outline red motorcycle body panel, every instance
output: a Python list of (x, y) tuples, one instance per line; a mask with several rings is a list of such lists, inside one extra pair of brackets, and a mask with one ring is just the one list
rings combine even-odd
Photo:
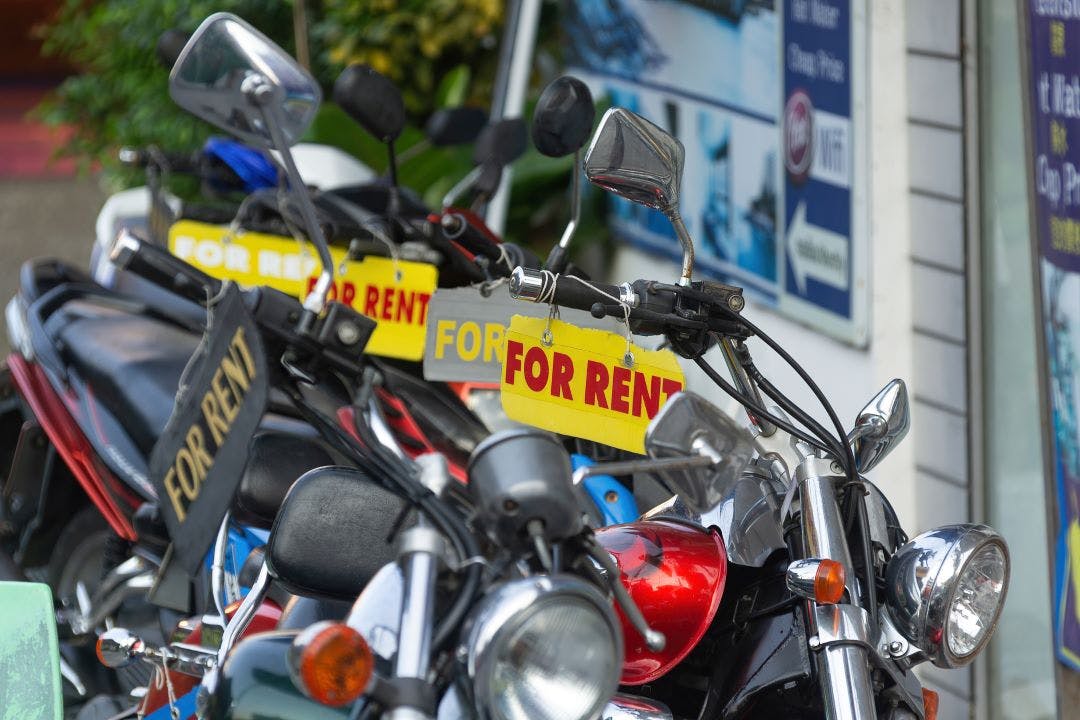
[(667, 646), (661, 651), (653, 652), (616, 607), (624, 633), (625, 659), (620, 683), (624, 685), (642, 685), (663, 676), (688, 655), (700, 640), (714, 618), (724, 589), (727, 573), (726, 551), (719, 533), (674, 520), (656, 519), (603, 528), (596, 531), (596, 539), (615, 559), (620, 569), (623, 583), (651, 627), (664, 633)]
[(136, 536), (129, 519), (130, 510), (123, 509), (109, 489), (129, 502), (132, 508), (137, 506), (139, 500), (104, 466), (62, 399), (56, 392), (42, 369), (36, 364), (27, 362), (22, 356), (12, 353), (7, 360), (14, 384), (61, 457), (89, 498), (99, 510), (114, 532), (122, 538), (133, 542)]

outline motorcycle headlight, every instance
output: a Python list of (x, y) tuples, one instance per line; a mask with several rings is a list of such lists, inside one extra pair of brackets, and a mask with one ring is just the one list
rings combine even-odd
[(953, 525), (934, 529), (913, 539), (896, 551), (886, 567), (886, 602), (891, 617), (900, 631), (936, 665), (945, 669), (967, 665), (985, 647), (997, 624), (1006, 594), (1009, 576), (1009, 556), (1006, 542), (996, 531), (984, 525)]
[(529, 578), (508, 582), (491, 591), (475, 609), (464, 630), (463, 652), (479, 715), (486, 720), (584, 720), (595, 717), (615, 693), (623, 659), (621, 630), (609, 601), (594, 588), (576, 577), (555, 575)]

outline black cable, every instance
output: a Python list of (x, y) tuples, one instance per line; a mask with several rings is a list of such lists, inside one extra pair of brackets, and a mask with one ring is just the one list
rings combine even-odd
[(703, 357), (699, 356), (693, 360), (706, 374), (706, 375), (726, 393), (745, 406), (758, 417), (767, 420), (783, 430), (811, 445), (829, 453), (829, 448), (825, 446), (818, 440), (784, 420), (770, 413), (737, 389), (719, 374)]
[(821, 425), (810, 415), (796, 405), (780, 391), (751, 363), (745, 368), (764, 393), (776, 403), (795, 420), (799, 422), (817, 437), (829, 448), (834, 455), (841, 455), (842, 453), (834, 436)]
[[(852, 448), (846, 439), (846, 432), (831, 403), (817, 384), (809, 374), (779, 343), (753, 323), (741, 315), (723, 306), (719, 306), (722, 313), (741, 323), (754, 335), (758, 337), (788, 364), (805, 383), (821, 404), (837, 432), (837, 436), (843, 453), (836, 458), (844, 468), (846, 477), (851, 484), (860, 482), (857, 466)], [(869, 531), (869, 522), (864, 502), (860, 498), (856, 505), (857, 516), (860, 527), (861, 543), (863, 550), (864, 602), (873, 622), (877, 624), (878, 616), (875, 573)]]
[[(363, 453), (357, 446), (354, 439), (335, 422), (331, 421), (309, 403), (295, 387), (287, 387), (287, 391), (297, 408), (307, 420), (337, 446), (339, 450), (384, 487), (414, 503), (449, 541), (462, 561), (480, 555), (479, 547), (461, 518), (456, 515), (425, 487), (413, 478), (405, 464), (380, 443), (369, 428), (357, 422), (357, 430), (364, 444)], [(480, 591), (482, 568), (475, 563), (464, 568), (464, 576), (457, 597), (440, 621), (433, 636), (433, 649), (440, 650), (452, 638)]]

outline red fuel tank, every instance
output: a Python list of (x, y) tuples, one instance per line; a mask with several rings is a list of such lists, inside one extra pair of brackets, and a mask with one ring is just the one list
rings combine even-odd
[(666, 635), (666, 647), (660, 652), (651, 651), (617, 608), (624, 634), (625, 660), (620, 682), (624, 685), (639, 685), (652, 681), (668, 672), (694, 648), (714, 618), (723, 592), (727, 573), (727, 555), (722, 539), (717, 532), (675, 520), (654, 519), (603, 528), (596, 532), (596, 539), (615, 559), (621, 571), (623, 583), (651, 626)]

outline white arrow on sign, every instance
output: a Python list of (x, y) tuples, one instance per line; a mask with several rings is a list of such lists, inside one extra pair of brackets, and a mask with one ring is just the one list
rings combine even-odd
[(849, 286), (849, 242), (846, 236), (806, 223), (806, 206), (805, 201), (798, 205), (787, 231), (787, 246), (790, 257), (790, 265), (800, 294), (806, 295), (806, 279), (809, 277), (842, 290), (847, 290)]

